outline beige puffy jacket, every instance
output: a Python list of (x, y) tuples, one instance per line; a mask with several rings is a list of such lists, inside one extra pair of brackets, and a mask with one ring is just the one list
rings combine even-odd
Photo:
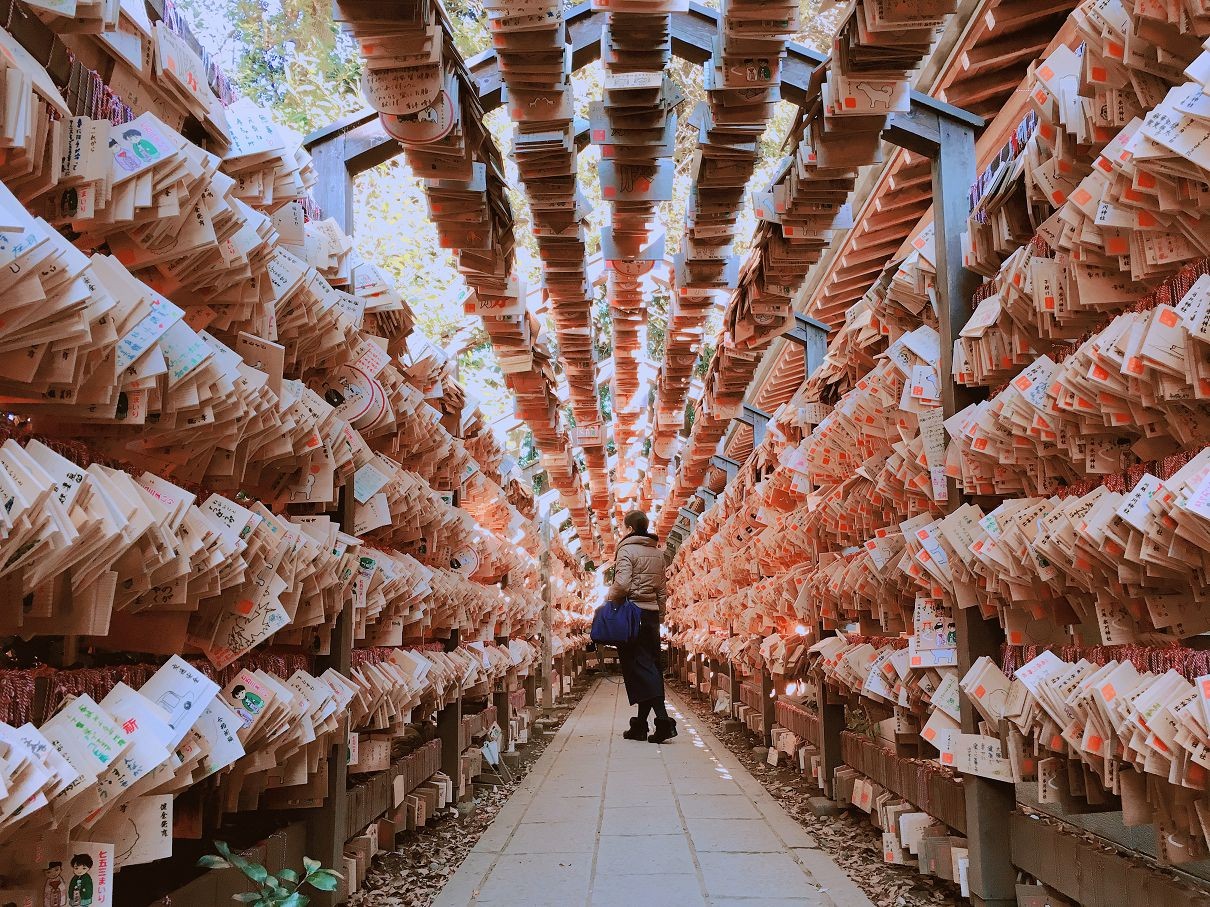
[(652, 536), (632, 534), (623, 539), (619, 544), (615, 558), (614, 582), (609, 591), (609, 600), (618, 601), (628, 598), (642, 609), (663, 612), (665, 600), (665, 578), (666, 558), (664, 550)]

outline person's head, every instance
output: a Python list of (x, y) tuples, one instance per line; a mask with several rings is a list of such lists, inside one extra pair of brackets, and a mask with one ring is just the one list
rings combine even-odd
[(61, 878), (61, 873), (62, 865), (61, 861), (53, 861), (48, 864), (45, 873), (48, 878), (53, 879)]
[(246, 689), (244, 685), (237, 685), (232, 688), (231, 694), (233, 699), (242, 702)]
[(78, 876), (83, 875), (90, 871), (93, 865), (93, 861), (90, 855), (86, 854), (77, 854), (72, 857), (70, 864), (74, 874)]
[(628, 513), (624, 519), (624, 526), (628, 530), (628, 534), (648, 534), (649, 522), (646, 513), (637, 510)]

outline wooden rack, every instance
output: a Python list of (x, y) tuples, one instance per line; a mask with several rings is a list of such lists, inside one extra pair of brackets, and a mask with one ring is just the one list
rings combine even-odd
[[(543, 671), (539, 663), (522, 688), (515, 670), (481, 693), (485, 702), (464, 714), (463, 690), (452, 689), (436, 714), (441, 733), (381, 771), (350, 776), (347, 766), (347, 718), (326, 756), (328, 792), (322, 807), (305, 812), (268, 812), (248, 819), (252, 833), (267, 835), (252, 851), (272, 871), (301, 865), (303, 853), (328, 866), (342, 868), (345, 843), (399, 804), (400, 800), (444, 768), (456, 778), (460, 755), (499, 719), (503, 730), (502, 750), (509, 749), (509, 717), (514, 710), (538, 705), (538, 684), (546, 684), (555, 670), (570, 682), (584, 670), (583, 652), (562, 654)], [(43, 66), (58, 85), (66, 88), (73, 72), (73, 62), (95, 69), (102, 80), (115, 64), (102, 45), (86, 36), (73, 36), (66, 42), (17, 0), (0, 0), (0, 13), (10, 34)], [(156, 902), (164, 907), (212, 907), (242, 890), (239, 873), (192, 870), (198, 847), (186, 842), (175, 861), (130, 868), (131, 880), (140, 879), (140, 895), (151, 899), (161, 892), (168, 876), (194, 877)], [(319, 208), (334, 218), (345, 232), (352, 234), (352, 182), (355, 172), (343, 167), (335, 180), (332, 149), (347, 147), (342, 129), (336, 131), (339, 143), (320, 143), (313, 160), (320, 176), (315, 192)], [(350, 601), (333, 628), (329, 655), (317, 656), (307, 668), (317, 674), (329, 668), (346, 675), (353, 669), (354, 629)], [(32, 721), (44, 719), (53, 704), (48, 698), (54, 676), (48, 671), (35, 678), (33, 699), (27, 704)], [(350, 480), (332, 517), (341, 526), (352, 527), (355, 507)], [(55, 662), (64, 668), (75, 661), (75, 638), (64, 638), (62, 657)], [(151, 21), (165, 21), (165, 0), (145, 0)], [(311, 901), (317, 907), (330, 907), (340, 899), (335, 893), (314, 892)], [(205, 49), (187, 28), (182, 28), (184, 41), (205, 60)], [(545, 585), (549, 587), (549, 556), (543, 562)], [(197, 123), (185, 123), (187, 137), (196, 131)], [(141, 880), (154, 877), (154, 886), (141, 887)], [(547, 707), (558, 694), (547, 693)]]

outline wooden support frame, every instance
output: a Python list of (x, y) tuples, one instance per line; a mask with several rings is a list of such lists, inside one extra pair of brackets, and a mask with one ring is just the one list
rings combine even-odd
[(765, 747), (773, 746), (773, 738), (772, 731), (776, 718), (776, 710), (777, 694), (773, 676), (767, 668), (762, 668), (761, 675), (762, 728)]
[[(349, 722), (347, 714), (342, 720), (336, 739), (327, 754), (327, 794), (323, 806), (309, 811), (306, 821), (306, 852), (328, 867), (342, 867), (349, 811), (348, 792), (348, 746)], [(328, 656), (316, 656), (316, 674), (331, 669), (345, 676), (351, 674), (354, 643), (354, 625), (352, 600), (346, 600), (342, 611), (337, 617), (330, 639)], [(338, 518), (341, 525), (352, 527), (356, 503), (351, 478), (340, 492)], [(338, 902), (335, 893), (317, 891), (313, 901), (319, 907), (332, 907)]]
[(795, 328), (782, 335), (788, 340), (802, 347), (804, 356), (804, 380), (808, 380), (822, 362), (826, 354), (829, 329), (825, 324), (801, 314), (795, 314)]
[[(968, 192), (976, 177), (974, 133), (985, 124), (979, 117), (913, 90), (909, 113), (892, 115), (882, 137), (931, 161), (938, 241), (938, 272), (940, 276), (942, 374), (952, 374), (952, 339), (964, 322), (974, 276), (961, 267), (960, 226), (965, 221)], [(315, 201), (352, 233), (353, 177), (401, 153), (401, 147), (382, 132), (376, 111), (366, 110), (319, 130), (304, 140), (320, 175)], [(1008, 819), (1015, 805), (1012, 787), (974, 778), (967, 796), (972, 900), (975, 904), (1007, 907), (1015, 902), (1013, 865), (1009, 856)], [(673, 54), (700, 65), (710, 59), (719, 14), (693, 2), (688, 12), (672, 15)], [(586, 1), (565, 13), (574, 69), (598, 59), (605, 13), (594, 12)], [(801, 105), (807, 100), (813, 75), (827, 58), (791, 43), (782, 70), (781, 97)], [(843, 706), (828, 706), (826, 690), (818, 680), (822, 755), (827, 783), (839, 758), (839, 733), (843, 726)], [(486, 114), (503, 104), (503, 87), (493, 50), (468, 62)], [(994, 633), (959, 610), (959, 657), (966, 662), (995, 650)], [(821, 351), (818, 336), (799, 321), (788, 338), (803, 345), (808, 377), (826, 352), (826, 327), (822, 328), (825, 347)], [(761, 683), (765, 743), (771, 746), (776, 704), (773, 676), (762, 670)], [(746, 404), (738, 421), (753, 427), (754, 446), (760, 444), (770, 415)], [(546, 707), (553, 704), (549, 632), (544, 633), (542, 676)], [(904, 202), (901, 193), (895, 204), (884, 206), (876, 199), (873, 210), (888, 217), (887, 224), (900, 223), (901, 212), (923, 198)], [(864, 256), (840, 263), (864, 274), (882, 270), (881, 248), (868, 265)], [(738, 475), (740, 463), (716, 454), (709, 463), (725, 472), (728, 484)], [(460, 733), (460, 699), (440, 713), (443, 741), (456, 714)], [(957, 410), (953, 383), (944, 382), (943, 403), (947, 417)], [(443, 768), (457, 774), (461, 752), (455, 747), (448, 754), (443, 745)], [(525, 683), (527, 704), (537, 704), (537, 679), (532, 673)], [(544, 583), (544, 629), (549, 626), (549, 585)], [(739, 684), (732, 664), (729, 686), (735, 703)], [(969, 705), (963, 704), (964, 730), (970, 723)], [(914, 178), (905, 182), (905, 188), (917, 185)], [(956, 488), (949, 499), (957, 502)]]
[[(383, 131), (376, 111), (366, 108), (314, 132), (305, 138), (304, 145), (313, 155), (327, 144), (339, 144), (334, 157), (339, 157), (352, 177), (402, 153), (402, 147)], [(720, 23), (720, 13), (693, 1), (688, 11), (672, 14), (672, 52), (677, 57), (701, 65), (710, 60)], [(607, 12), (593, 10), (590, 2), (585, 0), (563, 14), (571, 46), (573, 72), (601, 58), (601, 33), (605, 27)], [(828, 58), (798, 43), (790, 42), (782, 66), (780, 87), (782, 98), (800, 106), (807, 102), (814, 73)], [(503, 105), (503, 83), (499, 73), (496, 51), (490, 49), (467, 61), (467, 67), (477, 87), (484, 113), (489, 114)], [(982, 120), (914, 89), (911, 94), (912, 111), (940, 118), (959, 117), (982, 124)], [(323, 211), (330, 214), (330, 208), (316, 198)], [(324, 185), (322, 170), (319, 187)]]
[(729, 659), (727, 676), (728, 682), (728, 689), (730, 700), (730, 718), (735, 719), (737, 712), (736, 707), (740, 703), (741, 691), (741, 677), (739, 670), (735, 661)]
[(552, 629), (553, 613), (553, 591), (551, 579), (551, 554), (550, 547), (551, 529), (549, 516), (545, 514), (541, 516), (540, 529), (540, 538), (541, 542), (540, 561), (543, 606), (542, 629), (542, 666), (543, 710), (548, 711), (554, 708), (553, 674), (554, 670)]
[(742, 406), (741, 415), (736, 417), (734, 421), (753, 427), (753, 443), (754, 448), (760, 444), (764, 437), (771, 415), (744, 402)]
[[(956, 118), (932, 119), (916, 115), (893, 119), (885, 136), (891, 141), (929, 158), (932, 162), (941, 355), (939, 374), (953, 376), (953, 341), (967, 320), (971, 296), (981, 279), (962, 266), (962, 228), (969, 214), (968, 191), (977, 178), (975, 125)], [(1009, 836), (1010, 818), (1015, 808), (1014, 786), (973, 776), (965, 779), (971, 901), (978, 907), (1011, 907), (1015, 902), (1015, 869), (1012, 863)], [(979, 656), (996, 656), (1003, 638), (997, 625), (982, 620), (976, 610), (958, 608), (955, 615), (958, 640), (959, 673), (964, 672)], [(942, 382), (942, 412), (947, 419), (966, 405), (972, 395), (950, 380)], [(963, 732), (974, 733), (978, 716), (964, 695), (961, 708)], [(962, 503), (955, 481), (949, 480), (948, 507), (953, 510)]]
[(741, 464), (734, 460), (720, 454), (715, 454), (710, 459), (710, 466), (723, 471), (726, 477), (726, 484), (730, 484), (738, 474)]
[(441, 769), (454, 783), (456, 800), (460, 782), (462, 746), (462, 695), (460, 690), (456, 697), (437, 714), (437, 732), (442, 744), (441, 761)]

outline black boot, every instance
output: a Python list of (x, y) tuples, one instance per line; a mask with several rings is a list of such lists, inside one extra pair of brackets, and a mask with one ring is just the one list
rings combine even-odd
[(654, 722), (655, 728), (655, 732), (648, 738), (649, 742), (658, 743), (662, 743), (677, 736), (677, 729), (675, 721), (671, 718), (656, 718)]
[(630, 718), (630, 728), (622, 734), (625, 739), (640, 741), (644, 740), (648, 738), (648, 726), (646, 720), (635, 717)]

